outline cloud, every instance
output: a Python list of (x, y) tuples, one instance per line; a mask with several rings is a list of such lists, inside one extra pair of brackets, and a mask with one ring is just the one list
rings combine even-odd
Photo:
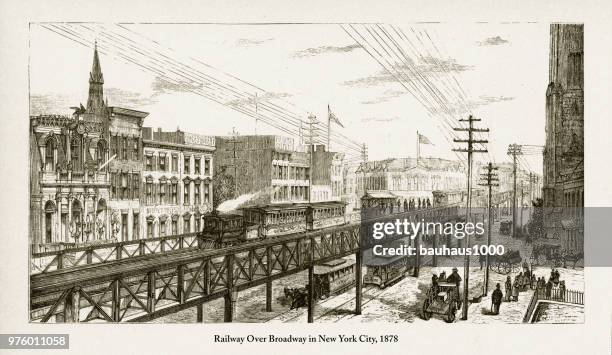
[(117, 106), (129, 108), (136, 108), (144, 106), (150, 105), (157, 102), (153, 97), (146, 97), (138, 93), (117, 88), (110, 87), (104, 89), (104, 97), (108, 100), (109, 106)]
[(498, 102), (506, 101), (510, 101), (514, 100), (514, 97), (498, 96), (492, 96), (482, 95), (480, 96), (479, 97), (480, 101), (479, 99), (480, 106)]
[(64, 114), (73, 111), (69, 109), (72, 106), (78, 106), (78, 102), (74, 102), (68, 95), (48, 94), (32, 94), (30, 97), (30, 115), (60, 114)]
[(487, 38), (483, 41), (476, 42), (481, 46), (488, 46), (501, 45), (509, 42), (508, 40), (504, 39), (499, 36), (494, 36), (496, 37), (491, 37)]
[(486, 106), (495, 103), (514, 100), (514, 97), (500, 96), (495, 96), (481, 95), (476, 99), (470, 100), (465, 104), (462, 102), (454, 102), (449, 104), (447, 109), (443, 109), (438, 107), (435, 107), (431, 109), (434, 113), (438, 113), (440, 114), (445, 113), (449, 110), (451, 114), (464, 114), (468, 113), (467, 110), (473, 110), (479, 107)]
[(274, 38), (260, 39), (256, 39), (243, 38), (236, 40), (236, 43), (235, 43), (237, 47), (246, 47), (257, 46), (266, 42), (274, 40), (272, 39)]
[[(87, 96), (82, 96), (82, 100), (80, 100), (68, 95), (54, 94), (32, 94), (30, 97), (30, 115), (58, 114), (66, 114), (74, 112), (70, 107), (78, 107), (81, 103), (86, 107), (87, 100)], [(107, 86), (104, 90), (104, 99), (108, 101), (109, 106), (114, 106), (137, 109), (144, 106), (150, 105), (157, 102), (154, 96), (146, 97), (139, 93)]]
[[(157, 75), (151, 85), (153, 92), (153, 96), (174, 92), (191, 92), (195, 90), (201, 89), (206, 86), (202, 83), (193, 81), (175, 82), (168, 81), (158, 76)], [(210, 85), (206, 85), (207, 88)]]
[(386, 123), (399, 120), (401, 118), (397, 116), (392, 116), (394, 117), (382, 118), (376, 117), (372, 117), (362, 118), (361, 121), (364, 122), (379, 122)]
[(365, 104), (376, 104), (386, 102), (393, 98), (395, 98), (406, 94), (407, 92), (406, 91), (396, 90), (385, 90), (382, 95), (381, 95), (370, 100), (363, 101), (360, 103)]
[[(473, 69), (473, 66), (466, 65), (457, 63), (455, 59), (451, 58), (437, 58), (429, 56), (421, 58), (417, 61), (411, 61), (407, 64), (397, 64), (393, 66), (394, 74), (403, 81), (417, 79), (421, 76), (428, 76), (435, 73), (457, 72), (461, 72)], [(373, 75), (341, 82), (341, 85), (352, 87), (369, 87), (388, 84), (389, 83), (397, 83), (396, 77), (385, 70), (382, 70)]]
[[(293, 96), (288, 93), (282, 93), (266, 92), (262, 94), (258, 93), (257, 100), (259, 103), (276, 99), (280, 99), (285, 98)], [(245, 98), (240, 98), (228, 101), (226, 105), (237, 107), (250, 106), (254, 107), (255, 103), (255, 98), (253, 94)]]
[(292, 56), (296, 58), (310, 57), (328, 53), (347, 53), (359, 48), (361, 48), (361, 46), (357, 44), (352, 44), (345, 46), (322, 46), (314, 48), (309, 48), (295, 52)]

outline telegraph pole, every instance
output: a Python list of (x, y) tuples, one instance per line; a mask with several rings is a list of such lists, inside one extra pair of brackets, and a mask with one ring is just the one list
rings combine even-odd
[[(487, 236), (487, 246), (489, 247), (491, 244), (491, 238), (492, 218), (491, 214), (492, 204), (492, 187), (499, 186), (499, 180), (497, 174), (493, 171), (499, 168), (494, 166), (490, 161), (486, 167), (487, 170), (485, 174), (481, 174), (481, 183), (479, 183), (479, 186), (488, 186), (488, 221), (487, 225), (488, 229)], [(487, 252), (485, 262), (485, 279), (483, 291), (483, 296), (487, 296), (489, 285), (489, 272), (490, 258)]]
[[(468, 128), (454, 128), (455, 131), (466, 132), (468, 133), (468, 139), (454, 139), (454, 142), (459, 143), (467, 143), (467, 148), (453, 149), (456, 152), (463, 152), (467, 153), (468, 157), (467, 188), (467, 202), (466, 223), (470, 221), (471, 205), (471, 197), (472, 153), (485, 153), (489, 151), (486, 149), (476, 149), (473, 147), (474, 143), (479, 143), (483, 144), (488, 143), (488, 140), (479, 140), (474, 138), (474, 132), (489, 132), (489, 128), (475, 128), (472, 123), (480, 121), (482, 119), (476, 119), (471, 115), (466, 119), (460, 119), (459, 122), (468, 122)], [(469, 281), (469, 255), (465, 254), (464, 278), (463, 297), (462, 319), (467, 320), (468, 293)], [(470, 237), (468, 233), (466, 236), (466, 248), (469, 248)]]
[(363, 167), (362, 171), (363, 175), (362, 183), (363, 187), (363, 193), (365, 196), (366, 190), (366, 184), (365, 180), (366, 176), (365, 171), (366, 165), (368, 158), (368, 151), (367, 147), (365, 143), (362, 144), (361, 152), (361, 156), (363, 163)]
[(516, 195), (517, 189), (516, 182), (517, 184), (517, 156), (522, 154), (522, 147), (517, 144), (510, 144), (508, 150), (508, 155), (512, 155), (513, 159), (513, 194), (512, 217), (512, 234), (513, 238), (517, 238), (516, 231), (516, 205), (517, 199)]
[(307, 144), (309, 147), (309, 155), (310, 159), (309, 176), (308, 200), (310, 204), (312, 201), (312, 177), (314, 169), (313, 168), (313, 158), (315, 145), (316, 127), (318, 123), (316, 120), (316, 116), (312, 114), (308, 115), (309, 123), (308, 121), (309, 127), (308, 140)]

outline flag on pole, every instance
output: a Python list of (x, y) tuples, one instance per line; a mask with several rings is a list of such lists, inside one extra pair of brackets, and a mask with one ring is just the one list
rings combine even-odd
[(330, 122), (333, 122), (344, 128), (344, 127), (339, 120), (335, 115), (333, 112), (332, 113), (328, 104), (328, 117)]
[(429, 144), (433, 145), (433, 143), (425, 136), (418, 133), (418, 143), (421, 144)]

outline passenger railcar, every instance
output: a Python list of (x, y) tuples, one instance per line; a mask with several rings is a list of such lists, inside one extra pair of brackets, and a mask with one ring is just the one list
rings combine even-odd
[(314, 265), (314, 282), (315, 298), (326, 298), (336, 294), (341, 293), (349, 289), (355, 285), (355, 260), (348, 258), (340, 258), (322, 264)]
[[(363, 280), (364, 286), (369, 284), (377, 286), (382, 289), (387, 287), (399, 281), (405, 277), (406, 272), (410, 270), (412, 266), (411, 262), (414, 258), (404, 255), (382, 256), (374, 255), (372, 248), (364, 253), (364, 263), (366, 267), (366, 273)], [(391, 243), (390, 243), (389, 247), (394, 248), (407, 244), (409, 238), (402, 238)]]
[(242, 212), (244, 217), (245, 222), (259, 225), (259, 236), (262, 238), (277, 236), (306, 231), (308, 207), (308, 204), (276, 204), (274, 205), (267, 205), (242, 208)]
[(339, 201), (330, 201), (328, 202), (311, 203), (308, 208), (307, 212), (306, 225), (306, 230), (315, 230), (333, 226), (343, 225), (347, 223), (346, 216), (346, 203)]
[(452, 204), (460, 203), (466, 201), (467, 195), (464, 190), (456, 190), (446, 191), (436, 190), (432, 192), (434, 203), (434, 207), (442, 206)]

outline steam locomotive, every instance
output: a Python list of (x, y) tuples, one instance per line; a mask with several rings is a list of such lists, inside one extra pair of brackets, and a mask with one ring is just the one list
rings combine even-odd
[(204, 220), (202, 233), (203, 239), (216, 248), (225, 247), (248, 241), (267, 238), (308, 231), (346, 224), (346, 203), (338, 201), (328, 201), (324, 202), (274, 204), (241, 208), (237, 212), (227, 213), (213, 212), (204, 216)]

